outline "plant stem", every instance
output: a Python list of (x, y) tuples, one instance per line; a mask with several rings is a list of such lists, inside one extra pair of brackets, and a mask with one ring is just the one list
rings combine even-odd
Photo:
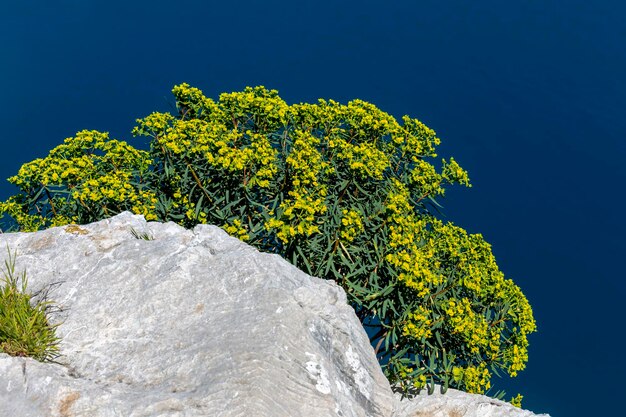
[(201, 183), (199, 178), (189, 163), (187, 163), (187, 167), (188, 167), (193, 176), (195, 181), (200, 188), (203, 192), (211, 204), (212, 202), (213, 204), (212, 198), (211, 198), (209, 193), (208, 192)]

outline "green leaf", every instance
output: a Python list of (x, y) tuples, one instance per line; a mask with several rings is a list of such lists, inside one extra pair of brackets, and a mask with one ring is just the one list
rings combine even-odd
[(199, 218), (199, 212), (201, 211), (202, 207), (203, 195), (200, 195), (195, 207), (194, 218), (197, 219)]
[(439, 331), (435, 331), (434, 333), (437, 341), (440, 347), (444, 348), (443, 340), (442, 342), (441, 336)]

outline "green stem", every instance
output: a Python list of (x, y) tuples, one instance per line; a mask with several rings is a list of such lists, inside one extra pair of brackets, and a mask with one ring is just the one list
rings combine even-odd
[(385, 336), (388, 334), (389, 330), (387, 330), (382, 334), (380, 339), (375, 348), (375, 356), (377, 355), (382, 344), (385, 339)]
[(54, 216), (56, 217), (57, 215), (55, 208), (54, 203), (50, 194), (47, 188), (47, 187), (44, 186), (44, 189), (49, 200), (52, 211)]
[(192, 166), (188, 163), (187, 162), (187, 166), (192, 174), (197, 185), (198, 185), (205, 195), (210, 203), (213, 203), (211, 196), (201, 183), (201, 182), (195, 171), (193, 170)]

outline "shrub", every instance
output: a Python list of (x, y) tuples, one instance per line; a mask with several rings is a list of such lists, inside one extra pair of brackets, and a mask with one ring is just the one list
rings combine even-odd
[(428, 385), (431, 393), (435, 383), (479, 393), (489, 389), (492, 372), (503, 370), (513, 377), (526, 366), (528, 334), (536, 330), (531, 308), (520, 289), (498, 269), (489, 244), (479, 234), (467, 234), (462, 228), (437, 219), (438, 198), (444, 195), (446, 184), (469, 185), (468, 175), (453, 158), (443, 161), (439, 170), (429, 162), (440, 142), (432, 129), (405, 115), (401, 123), (369, 103), (355, 99), (346, 105), (321, 99), (315, 104), (287, 105), (274, 90), (258, 87), (220, 96), (217, 102), (205, 97), (201, 91), (184, 83), (173, 88), (179, 114), (153, 113), (139, 121), (132, 134), (150, 137), (150, 152), (138, 151), (123, 142), (109, 140), (103, 132), (83, 131), (53, 150), (48, 157), (25, 165), (9, 181), (21, 187), (21, 193), (0, 204), (0, 209), (12, 216), (24, 231), (71, 222), (87, 223), (127, 210), (161, 221), (174, 221), (188, 228), (200, 223), (218, 224), (231, 234), (266, 252), (277, 253), (311, 275), (332, 279), (344, 288), (355, 311), (372, 336), (377, 355), (390, 382), (404, 391)]
[(9, 249), (8, 254), (8, 260), (5, 260), (4, 284), (0, 289), (0, 352), (15, 356), (28, 356), (40, 361), (52, 361), (58, 354), (58, 346), (59, 340), (55, 334), (55, 330), (58, 325), (50, 325), (47, 318), (47, 314), (52, 302), (45, 299), (45, 294), (38, 302), (34, 303), (32, 295), (26, 292), (27, 280), (25, 272), (20, 276), (15, 276), (15, 253), (12, 255)]
[(142, 176), (147, 173), (150, 162), (147, 152), (136, 149), (124, 142), (109, 139), (108, 134), (95, 131), (83, 130), (52, 150), (46, 158), (33, 160), (20, 168), (17, 175), (8, 179), (23, 192), (10, 197), (7, 201), (0, 203), (0, 210), (9, 215), (18, 223), (20, 231), (35, 231), (45, 228), (73, 223), (84, 224), (114, 215), (125, 210), (144, 215), (148, 220), (156, 220), (153, 213), (156, 200), (154, 193), (145, 189), (142, 183)]

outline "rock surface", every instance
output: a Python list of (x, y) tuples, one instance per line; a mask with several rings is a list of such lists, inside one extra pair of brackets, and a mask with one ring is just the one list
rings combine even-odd
[[(214, 226), (200, 225), (188, 231), (172, 223), (146, 223), (142, 216), (123, 213), (115, 217), (85, 226), (67, 226), (38, 232), (0, 235), (0, 247), (17, 250), (16, 271), (27, 272), (30, 293), (50, 287), (49, 297), (63, 310), (51, 315), (52, 323), (61, 323), (56, 332), (61, 339), (59, 365), (0, 354), (0, 417), (141, 416), (312, 416), (372, 416), (399, 417), (428, 416), (530, 416), (535, 415), (490, 398), (451, 391), (445, 396), (420, 396), (410, 401), (394, 396), (378, 364), (364, 330), (341, 289), (335, 283), (308, 276), (278, 256), (261, 253)], [(154, 240), (136, 239), (130, 229), (153, 236)]]
[(396, 402), (393, 417), (533, 417), (550, 417), (546, 414), (536, 415), (529, 411), (519, 409), (506, 402), (497, 400), (483, 395), (470, 394), (453, 389), (448, 389), (445, 395), (436, 390), (432, 395), (427, 395), (426, 390), (411, 399), (402, 399), (399, 394), (395, 394)]

